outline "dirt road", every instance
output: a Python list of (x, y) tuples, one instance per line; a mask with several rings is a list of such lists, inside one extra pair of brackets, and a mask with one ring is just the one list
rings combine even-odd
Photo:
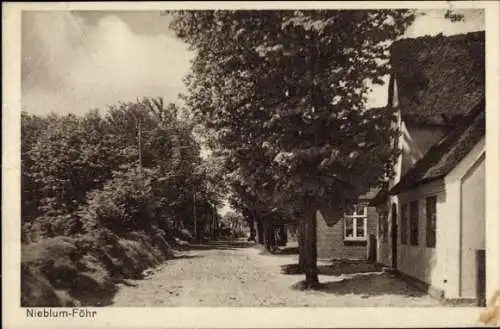
[(301, 291), (293, 287), (303, 279), (303, 275), (284, 274), (283, 269), (292, 267), (297, 261), (297, 254), (269, 255), (257, 247), (241, 242), (199, 246), (193, 250), (181, 252), (176, 258), (167, 262), (156, 272), (146, 279), (132, 282), (127, 285), (122, 285), (114, 300), (114, 306), (303, 306), (438, 306), (438, 302), (409, 286), (404, 282), (384, 272), (370, 264), (363, 264), (320, 262), (320, 281), (326, 285), (319, 291)]

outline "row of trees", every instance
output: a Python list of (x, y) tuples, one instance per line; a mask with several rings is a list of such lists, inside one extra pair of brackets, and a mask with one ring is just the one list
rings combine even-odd
[(313, 287), (319, 282), (316, 262), (316, 209), (326, 205), (340, 211), (364, 192), (389, 178), (398, 152), (389, 146), (391, 138), (397, 136), (398, 132), (391, 123), (396, 119), (390, 110), (371, 110), (366, 108), (366, 97), (371, 84), (381, 83), (381, 77), (389, 72), (389, 46), (391, 41), (400, 37), (415, 18), (415, 12), (410, 10), (346, 10), (226, 11), (174, 11), (171, 27), (196, 52), (191, 73), (186, 80), (188, 92), (184, 99), (197, 120), (205, 127), (210, 146), (219, 152), (225, 160), (228, 181), (232, 188), (232, 203), (249, 218), (264, 218), (271, 212), (297, 219), (300, 269), (306, 274), (306, 287)]
[(31, 232), (41, 236), (72, 235), (104, 227), (118, 234), (126, 232), (159, 228), (172, 234), (177, 229), (187, 228), (192, 231), (196, 226), (194, 220), (198, 221), (199, 232), (204, 226), (204, 221), (209, 221), (215, 216), (221, 192), (216, 167), (211, 167), (210, 163), (202, 161), (199, 144), (193, 136), (193, 124), (183, 118), (177, 106), (173, 104), (164, 105), (161, 99), (147, 99), (111, 106), (103, 117), (95, 110), (80, 117), (72, 114), (40, 116), (22, 113), (22, 162), (22, 218), (25, 233)]
[[(186, 225), (195, 229), (193, 218), (211, 213), (224, 191), (221, 181), (231, 188), (231, 204), (251, 221), (255, 219), (260, 225), (285, 217), (296, 220), (298, 231), (300, 268), (306, 275), (306, 287), (313, 287), (319, 282), (316, 261), (316, 209), (327, 206), (339, 212), (361, 194), (391, 177), (398, 150), (390, 147), (392, 138), (399, 134), (393, 123), (396, 115), (388, 109), (366, 109), (366, 100), (371, 84), (382, 83), (381, 77), (390, 72), (389, 49), (391, 42), (402, 36), (417, 16), (414, 10), (287, 10), (227, 11), (172, 11), (171, 29), (196, 52), (191, 71), (185, 81), (189, 92), (181, 97), (195, 121), (181, 119), (176, 106), (149, 99), (111, 107), (103, 118), (96, 111), (79, 118), (73, 115), (40, 117), (22, 114), (23, 223), (27, 225), (34, 223), (69, 234), (101, 225), (123, 231), (149, 227)], [(199, 124), (202, 128), (203, 138), (219, 163), (200, 160), (200, 144), (193, 138), (193, 127)]]

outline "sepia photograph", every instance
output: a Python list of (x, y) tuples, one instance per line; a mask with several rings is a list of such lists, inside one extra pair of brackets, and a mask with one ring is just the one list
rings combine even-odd
[[(435, 8), (382, 8), (190, 9), (97, 9), (89, 8), (35, 10), (26, 5), (20, 14), (20, 141), (19, 184), (20, 222), (18, 272), (20, 305), (26, 317), (74, 318), (93, 317), (102, 308), (138, 307), (335, 308), (418, 308), (485, 309), (490, 303), (494, 261), (488, 261), (487, 185), (490, 178), (487, 159), (486, 30), (485, 9), (454, 6)], [(500, 324), (500, 311), (482, 316), (482, 324)]]

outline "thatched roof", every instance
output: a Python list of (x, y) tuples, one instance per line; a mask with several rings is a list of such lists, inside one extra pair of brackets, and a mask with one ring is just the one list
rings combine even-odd
[(381, 189), (377, 187), (373, 187), (375, 188), (372, 188), (366, 193), (362, 195), (357, 199), (361, 201), (371, 200), (379, 193)]
[(485, 94), (485, 76), (484, 72), (485, 64), (485, 35), (484, 31), (451, 36), (445, 36), (441, 35), (399, 40), (392, 45), (391, 54), (391, 65), (397, 81), (399, 105), (404, 120), (408, 122), (452, 125), (465, 115), (483, 99)]
[(441, 178), (448, 174), (466, 156), (485, 134), (485, 115), (484, 98), (471, 112), (460, 121), (452, 131), (443, 137), (440, 141), (430, 148), (428, 152), (412, 167), (390, 191), (391, 194), (397, 194), (433, 180)]
[(377, 194), (372, 197), (369, 203), (369, 206), (376, 206), (384, 203), (387, 201), (390, 194), (389, 193), (388, 184), (387, 184), (382, 188), (380, 188)]

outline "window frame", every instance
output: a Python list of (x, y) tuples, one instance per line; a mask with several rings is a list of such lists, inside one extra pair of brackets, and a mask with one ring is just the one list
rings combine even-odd
[(409, 241), (408, 236), (408, 216), (408, 203), (407, 205), (406, 203), (401, 205), (400, 210), (400, 216), (399, 216), (401, 221), (400, 230), (400, 244), (405, 245), (407, 245)]
[[(348, 215), (345, 211), (343, 217), (343, 241), (367, 241), (368, 235), (367, 229), (368, 215), (368, 206), (363, 204), (353, 204), (354, 209), (353, 213)], [(347, 218), (352, 219), (353, 236), (349, 238), (346, 234), (347, 228)], [(359, 221), (359, 219), (363, 220), (363, 231), (364, 235), (361, 237), (357, 237), (357, 232)], [(363, 213), (359, 215), (356, 211), (356, 207), (363, 207)]]
[(420, 221), (419, 200), (415, 200), (410, 202), (409, 211), (409, 244), (413, 246), (418, 246), (419, 244), (419, 223)]
[[(431, 248), (436, 248), (437, 232), (437, 196), (430, 196), (426, 198), (426, 247)], [(431, 217), (431, 212), (432, 214), (434, 218)]]

